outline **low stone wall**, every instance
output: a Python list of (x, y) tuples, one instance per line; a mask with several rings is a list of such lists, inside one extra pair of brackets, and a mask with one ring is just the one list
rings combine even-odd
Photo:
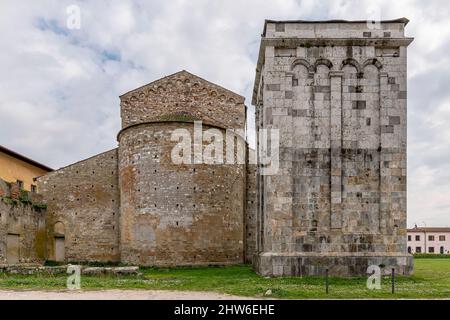
[[(51, 266), (29, 265), (17, 265), (13, 266), (7, 265), (0, 265), (0, 273), (13, 274), (27, 275), (40, 274), (55, 275), (62, 274), (67, 274), (68, 266)], [(140, 275), (139, 267), (135, 266), (119, 267), (97, 267), (81, 266), (81, 275), (105, 275), (109, 274), (116, 275)]]
[(46, 258), (45, 228), (46, 220), (46, 211), (44, 206), (34, 202), (30, 194), (14, 187), (17, 185), (9, 185), (0, 179), (0, 263), (14, 264), (18, 263), (43, 262)]
[(27, 265), (0, 265), (0, 273), (13, 274), (27, 275), (40, 274), (46, 274), (50, 275), (65, 274), (67, 273), (67, 266), (54, 266), (52, 267), (36, 265), (35, 266)]

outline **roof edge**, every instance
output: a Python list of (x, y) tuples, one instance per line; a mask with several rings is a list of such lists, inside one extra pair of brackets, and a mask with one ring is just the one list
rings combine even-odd
[(0, 146), (0, 152), (2, 152), (10, 156), (27, 163), (46, 171), (51, 172), (55, 170), (43, 164), (36, 161), (16, 152), (9, 149), (1, 145)]
[(172, 77), (178, 74), (185, 73), (186, 73), (201, 80), (206, 82), (227, 92), (241, 99), (244, 104), (245, 102), (245, 97), (241, 95), (222, 86), (205, 79), (188, 71), (184, 69), (183, 70), (167, 75), (161, 78), (155, 80), (143, 85), (129, 91), (119, 96), (120, 99), (130, 94), (140, 90), (148, 86), (158, 82), (165, 79)]
[(118, 150), (118, 147), (115, 147), (115, 148), (107, 150), (108, 151), (101, 152), (92, 156), (82, 159), (70, 164), (64, 166), (59, 168), (40, 176), (34, 178), (35, 182), (36, 181), (42, 177), (47, 176), (47, 175), (52, 173), (56, 173), (62, 170), (66, 169), (70, 167), (87, 161), (97, 157), (113, 151)]
[[(352, 23), (366, 23), (367, 21), (371, 21), (370, 19), (362, 20), (346, 20), (342, 19), (320, 20), (278, 20), (266, 19), (264, 25), (263, 34), (261, 35), (265, 36), (266, 34), (266, 28), (268, 23), (285, 23), (312, 24), (316, 24), (347, 23), (351, 24)], [(383, 23), (402, 23), (406, 26), (409, 22), (410, 20), (405, 17), (400, 18), (388, 20), (381, 20), (378, 22)]]
[(415, 227), (417, 228), (413, 228), (407, 229), (407, 232), (450, 232), (450, 227)]

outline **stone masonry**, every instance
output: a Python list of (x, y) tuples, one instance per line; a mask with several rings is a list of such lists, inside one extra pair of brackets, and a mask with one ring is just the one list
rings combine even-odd
[[(121, 261), (126, 263), (163, 266), (243, 263), (246, 164), (196, 164), (193, 156), (189, 165), (174, 164), (171, 158), (171, 152), (177, 142), (171, 140), (171, 134), (178, 129), (188, 133), (193, 143), (199, 145), (194, 135), (194, 121), (203, 120), (202, 133), (212, 130), (225, 138), (225, 129), (241, 129), (244, 135), (246, 113), (243, 97), (184, 71), (182, 71), (125, 94), (121, 98), (122, 129), (118, 136), (119, 146), (119, 183), (121, 191)], [(237, 136), (241, 144), (246, 142)], [(228, 146), (224, 142), (223, 151)]]
[(215, 133), (223, 137), (223, 153), (229, 148), (226, 129), (237, 130), (231, 133), (235, 146), (232, 153), (236, 159), (239, 146), (246, 153), (247, 145), (245, 139), (246, 110), (243, 97), (185, 71), (181, 71), (124, 94), (121, 98), (122, 129), (117, 136), (120, 147), (37, 178), (38, 188), (48, 206), (47, 229), (47, 260), (116, 262), (152, 266), (176, 266), (189, 265), (236, 264), (251, 260), (255, 249), (254, 226), (245, 229), (245, 221), (254, 219), (256, 215), (255, 188), (247, 189), (246, 179), (257, 181), (254, 168), (248, 170), (245, 157), (241, 163), (207, 163), (174, 164), (170, 154), (178, 142), (170, 137), (175, 130), (184, 130), (192, 139), (194, 150), (200, 143), (194, 132), (195, 126), (201, 121), (202, 152), (208, 147), (207, 133)]
[[(121, 261), (125, 263), (143, 265), (173, 266), (211, 264), (234, 264), (243, 262), (243, 228), (245, 184), (245, 165), (214, 165), (202, 164), (182, 165), (171, 163), (171, 151), (177, 143), (170, 140), (171, 133), (177, 129), (185, 129), (193, 136), (193, 123), (168, 123), (150, 123), (128, 128), (120, 134), (119, 161), (121, 197)], [(212, 128), (204, 125), (204, 131)]]
[[(6, 264), (10, 265), (28, 263), (37, 263), (41, 262), (45, 259), (46, 253), (45, 229), (46, 225), (46, 209), (38, 206), (41, 200), (39, 196), (32, 197), (28, 192), (20, 191), (17, 184), (8, 184), (0, 179), (0, 265)], [(16, 190), (19, 190), (18, 195)]]
[(104, 262), (120, 262), (119, 241), (119, 234), (120, 198), (118, 184), (117, 148), (52, 172), (43, 176), (38, 179), (39, 192), (47, 204), (47, 260), (58, 260), (55, 254), (57, 240), (64, 240), (65, 250), (65, 260), (72, 262), (99, 261)]
[[(403, 18), (373, 25), (362, 21), (266, 21), (260, 48), (252, 103), (256, 106), (256, 129), (279, 129), (279, 170), (275, 174), (263, 175), (262, 164), (251, 161), (255, 152), (248, 148), (245, 138), (247, 115), (243, 97), (185, 71), (178, 72), (126, 93), (120, 97), (122, 127), (117, 136), (117, 148), (37, 178), (39, 196), (47, 205), (47, 211), (33, 217), (27, 212), (17, 214), (0, 202), (0, 260), (4, 261), (5, 240), (21, 247), (28, 260), (53, 260), (71, 262), (118, 262), (150, 266), (219, 265), (252, 262), (256, 271), (265, 276), (288, 276), (321, 275), (328, 269), (331, 275), (365, 275), (368, 265), (376, 265), (405, 274), (412, 273), (412, 257), (406, 253), (406, 50), (413, 39), (405, 37), (404, 30), (408, 20)], [(238, 158), (238, 150), (244, 150), (243, 161), (206, 163), (189, 152), (190, 163), (175, 164), (171, 155), (178, 142), (172, 135), (178, 129), (189, 136), (189, 148), (205, 152), (223, 137), (221, 148)], [(260, 148), (263, 143), (258, 138), (256, 155), (261, 159)], [(10, 190), (16, 197), (20, 190)]]
[(322, 275), (328, 268), (331, 275), (345, 275), (365, 274), (369, 265), (379, 265), (395, 269), (402, 274), (412, 273), (412, 257), (406, 253), (406, 50), (412, 39), (403, 36), (407, 18), (373, 25), (363, 21), (266, 21), (262, 38), (254, 90), (253, 103), (257, 109), (257, 129), (278, 129), (280, 133), (280, 168), (278, 174), (270, 176), (258, 175), (258, 252), (255, 258), (255, 270), (265, 276)]

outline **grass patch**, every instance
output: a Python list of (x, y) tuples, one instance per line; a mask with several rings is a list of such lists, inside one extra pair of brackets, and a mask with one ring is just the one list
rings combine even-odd
[[(341, 299), (380, 298), (384, 299), (399, 298), (450, 298), (450, 259), (415, 259), (415, 275), (408, 277), (400, 276), (396, 277), (396, 292), (393, 296), (390, 291), (390, 276), (383, 277), (381, 290), (370, 291), (366, 287), (366, 277), (343, 278), (332, 277), (328, 280), (330, 284), (329, 295), (325, 293), (324, 281), (323, 277), (313, 277), (263, 278), (254, 273), (249, 265), (223, 267), (187, 268), (162, 269), (150, 268), (142, 269), (142, 276), (116, 276), (112, 275), (90, 276), (83, 276), (81, 280), (82, 288), (86, 290), (111, 289), (146, 289), (169, 290), (210, 291), (250, 297), (264, 297), (264, 293), (269, 289), (273, 292), (271, 297), (293, 299), (319, 299), (324, 298)], [(0, 289), (66, 289), (66, 275), (22, 275), (0, 274)]]

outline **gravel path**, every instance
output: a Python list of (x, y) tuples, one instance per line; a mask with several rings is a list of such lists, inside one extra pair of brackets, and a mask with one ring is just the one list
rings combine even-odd
[(250, 299), (250, 298), (229, 295), (210, 292), (174, 291), (144, 290), (113, 290), (91, 291), (70, 291), (66, 290), (62, 291), (26, 291), (0, 290), (0, 300), (222, 300), (227, 299), (231, 300)]

